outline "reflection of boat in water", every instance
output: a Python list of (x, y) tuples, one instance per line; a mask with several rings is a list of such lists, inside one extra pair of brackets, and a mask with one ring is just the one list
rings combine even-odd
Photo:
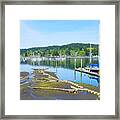
[(99, 83), (99, 77), (91, 75), (88, 75), (89, 78), (93, 80), (97, 80)]

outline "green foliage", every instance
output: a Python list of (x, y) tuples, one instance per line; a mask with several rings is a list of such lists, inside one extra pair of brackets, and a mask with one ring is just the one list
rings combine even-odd
[(57, 50), (53, 50), (52, 55), (53, 56), (59, 56), (59, 54)]
[(37, 47), (25, 49), (20, 49), (20, 55), (24, 57), (34, 56), (47, 57), (52, 56), (50, 57), (54, 56), (52, 57), (57, 56), (74, 56), (72, 57), (77, 56), (89, 56), (90, 52), (90, 49), (91, 49), (92, 55), (98, 55), (98, 53), (99, 45), (97, 44), (91, 44), (91, 48), (90, 47), (90, 44), (76, 43), (72, 43), (70, 44), (59, 46), (55, 46), (41, 47)]

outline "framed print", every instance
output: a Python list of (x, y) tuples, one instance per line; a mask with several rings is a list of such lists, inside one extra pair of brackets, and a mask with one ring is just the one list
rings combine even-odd
[(1, 118), (16, 119), (56, 119), (60, 118), (67, 119), (96, 119), (100, 118), (105, 119), (113, 118), (119, 119), (119, 99), (118, 95), (119, 81), (119, 70), (118, 66), (119, 48), (119, 2), (115, 1), (80, 1), (30, 1), (2, 2), (1, 5), (2, 10), (1, 15), (2, 24), (1, 25), (1, 53), (2, 51), (1, 61)]

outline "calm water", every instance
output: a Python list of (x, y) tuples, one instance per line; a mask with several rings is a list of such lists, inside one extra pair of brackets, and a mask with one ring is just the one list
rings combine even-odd
[[(29, 71), (27, 72), (32, 73), (33, 69), (33, 68), (46, 69), (48, 70), (46, 71), (49, 71), (53, 72), (57, 75), (60, 80), (67, 80), (79, 83), (84, 83), (92, 85), (97, 87), (99, 84), (99, 78), (94, 76), (93, 76), (83, 73), (75, 71), (74, 70), (75, 67), (80, 67), (81, 63), (80, 59), (68, 59), (66, 60), (57, 60), (59, 61), (52, 60), (36, 61), (29, 61), (31, 60), (24, 62), (23, 61), (20, 65), (20, 71)], [(89, 63), (89, 59), (85, 59), (87, 58), (83, 59), (83, 67), (87, 66)], [(94, 59), (93, 58), (92, 63), (98, 63), (98, 60)]]

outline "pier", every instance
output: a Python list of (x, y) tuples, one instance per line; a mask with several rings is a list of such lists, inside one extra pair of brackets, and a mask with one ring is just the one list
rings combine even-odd
[(75, 68), (75, 71), (83, 72), (84, 73), (92, 75), (99, 77), (100, 75), (98, 73), (89, 71), (84, 68)]

